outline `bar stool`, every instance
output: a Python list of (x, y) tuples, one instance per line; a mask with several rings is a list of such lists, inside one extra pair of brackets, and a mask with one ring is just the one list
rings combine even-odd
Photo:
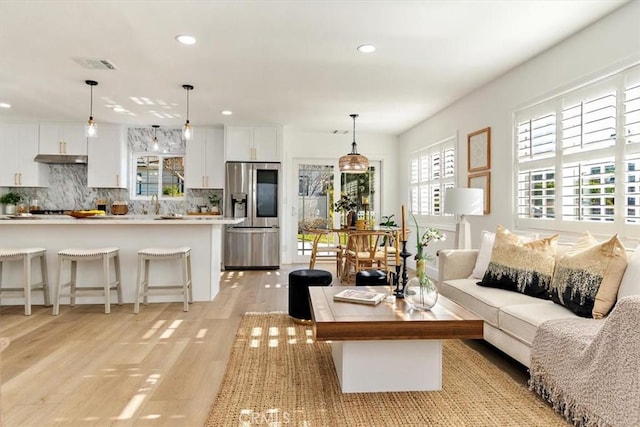
[[(56, 294), (54, 300), (53, 315), (58, 315), (60, 299), (62, 295), (62, 291), (65, 287), (69, 287), (70, 306), (74, 306), (75, 302), (76, 296), (83, 296), (94, 295), (104, 296), (105, 302), (105, 314), (110, 313), (110, 307), (111, 303), (110, 296), (110, 291), (116, 291), (117, 295), (118, 305), (122, 305), (121, 273), (120, 266), (119, 249), (114, 247), (104, 247), (106, 248), (84, 249), (73, 248), (69, 249), (64, 249), (58, 252), (58, 280)], [(88, 262), (90, 261), (101, 261), (103, 273), (103, 286), (87, 286), (77, 287), (77, 268), (78, 262)], [(70, 265), (70, 281), (62, 284), (62, 273), (64, 266), (66, 260)], [(115, 274), (115, 280), (111, 280), (111, 272), (110, 263), (113, 259)]]
[[(25, 303), (25, 315), (31, 315), (31, 293), (34, 289), (43, 291), (44, 297), (44, 306), (50, 306), (50, 300), (48, 282), (46, 253), (46, 249), (42, 248), (22, 248), (18, 249), (12, 248), (0, 248), (0, 296), (5, 293), (18, 294), (18, 297), (24, 297)], [(22, 287), (2, 288), (2, 271), (4, 262), (10, 262), (12, 261), (19, 261), (23, 264)], [(31, 266), (34, 259), (39, 259), (41, 274), (41, 281), (32, 284)]]
[[(138, 251), (138, 259), (137, 282), (134, 309), (134, 313), (139, 313), (140, 297), (143, 296), (143, 304), (148, 304), (148, 295), (181, 295), (183, 299), (183, 309), (185, 312), (189, 311), (189, 302), (193, 301), (192, 292), (191, 259), (189, 247), (177, 247), (175, 248), (146, 248)], [(149, 284), (149, 277), (150, 262), (152, 261), (167, 260), (176, 260), (180, 262), (182, 282), (178, 284), (156, 285)]]

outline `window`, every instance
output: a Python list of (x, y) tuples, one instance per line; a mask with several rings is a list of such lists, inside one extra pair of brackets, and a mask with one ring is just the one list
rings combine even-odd
[(131, 198), (147, 199), (154, 195), (166, 198), (180, 197), (184, 196), (184, 156), (173, 154), (155, 154), (142, 153), (134, 155), (135, 167), (135, 192)]
[(640, 224), (640, 65), (609, 78), (538, 104), (515, 114), (514, 130), (517, 184), (515, 198), (518, 225), (572, 231), (578, 231), (584, 222), (608, 232), (622, 232), (624, 227)]
[(410, 212), (416, 215), (432, 216), (441, 218), (445, 215), (443, 209), (443, 200), (446, 189), (455, 187), (455, 137), (451, 137), (430, 146), (415, 153), (409, 163), (410, 197)]

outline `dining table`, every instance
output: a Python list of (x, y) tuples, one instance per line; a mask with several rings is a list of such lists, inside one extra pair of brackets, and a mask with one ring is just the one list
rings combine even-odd
[[(317, 229), (308, 229), (304, 231), (316, 235), (312, 249), (310, 267), (313, 268), (317, 259), (322, 258), (321, 253), (327, 253), (327, 248), (336, 249), (337, 265), (337, 274), (340, 278), (341, 283), (352, 284), (355, 279), (356, 271), (351, 272), (351, 266), (348, 262), (348, 256), (347, 251), (351, 250), (353, 252), (357, 249), (365, 249), (353, 247), (349, 250), (348, 246), (351, 239), (352, 243), (357, 236), (361, 236), (369, 231), (371, 235), (370, 239), (376, 239), (379, 234), (384, 234), (384, 239), (379, 242), (387, 248), (385, 250), (387, 258), (384, 263), (386, 272), (389, 268), (401, 265), (400, 259), (402, 228), (395, 226), (380, 226), (378, 225), (369, 227), (348, 227)], [(327, 246), (323, 246), (319, 244), (319, 238), (324, 234), (333, 234), (338, 237), (334, 241), (335, 245)], [(362, 246), (365, 239), (359, 239), (358, 246)], [(376, 266), (370, 265), (371, 269)]]

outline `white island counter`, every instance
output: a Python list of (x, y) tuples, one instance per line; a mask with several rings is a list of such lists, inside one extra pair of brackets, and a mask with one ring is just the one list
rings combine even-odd
[[(124, 303), (133, 303), (137, 269), (137, 251), (146, 247), (171, 247), (186, 246), (191, 247), (193, 295), (194, 301), (211, 301), (218, 292), (221, 272), (222, 227), (228, 224), (237, 224), (242, 220), (209, 216), (186, 216), (174, 219), (165, 219), (157, 217), (131, 215), (94, 217), (79, 219), (63, 215), (44, 215), (21, 219), (0, 218), (0, 247), (9, 248), (44, 247), (47, 251), (49, 282), (52, 295), (57, 281), (58, 268), (57, 251), (67, 248), (119, 247), (120, 251)], [(152, 262), (151, 280), (161, 284), (178, 281), (179, 269), (172, 263), (157, 262), (155, 266)], [(101, 268), (89, 269), (81, 265), (78, 274), (79, 283), (91, 284), (98, 280)], [(7, 285), (14, 284), (20, 273), (19, 263), (6, 263), (4, 279)], [(103, 303), (101, 298), (78, 298), (77, 303)], [(34, 292), (33, 304), (42, 304), (42, 293)], [(22, 304), (22, 299), (3, 299), (3, 303)], [(151, 297), (150, 301), (165, 301), (173, 298)], [(39, 278), (38, 266), (35, 262), (33, 274)], [(69, 304), (63, 299), (60, 304)], [(95, 275), (89, 270), (96, 270)]]

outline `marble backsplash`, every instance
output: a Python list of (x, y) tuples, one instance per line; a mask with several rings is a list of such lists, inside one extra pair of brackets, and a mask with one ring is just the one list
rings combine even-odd
[[(87, 186), (87, 165), (77, 164), (50, 164), (49, 179), (49, 187), (43, 188), (10, 188), (9, 190), (22, 194), (25, 205), (33, 198), (38, 200), (40, 209), (59, 209), (70, 210), (91, 209), (96, 208), (96, 199), (105, 199), (109, 201), (109, 205), (114, 201), (126, 201), (128, 205), (130, 214), (141, 214), (152, 211), (149, 200), (131, 200), (129, 190), (123, 189), (91, 188)], [(173, 200), (164, 197), (159, 200), (160, 214), (177, 213), (184, 214), (197, 211), (199, 206), (208, 204), (208, 197), (214, 192), (222, 199), (223, 190), (186, 189), (184, 197), (177, 198)], [(128, 145), (130, 153), (153, 152), (153, 130), (144, 128), (129, 128), (128, 133)], [(164, 130), (158, 129), (157, 136), (160, 147), (158, 151), (180, 154), (184, 154), (184, 142), (180, 137), (180, 130), (170, 129)]]

